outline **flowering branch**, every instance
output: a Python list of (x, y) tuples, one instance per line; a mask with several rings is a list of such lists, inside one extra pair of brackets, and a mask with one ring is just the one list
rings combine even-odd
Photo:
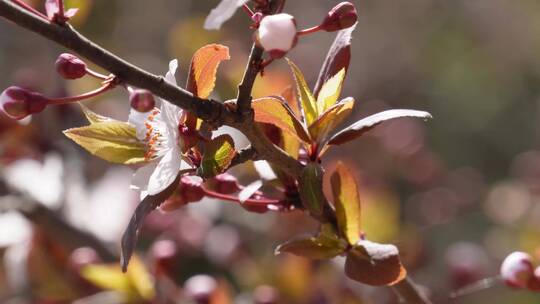
[[(254, 113), (252, 107), (252, 90), (255, 79), (264, 66), (263, 55), (266, 50), (270, 55), (270, 60), (283, 57), (294, 44), (297, 37), (296, 27), (291, 16), (284, 14), (275, 18), (266, 20), (270, 28), (274, 22), (285, 22), (293, 31), (288, 48), (283, 50), (265, 47), (263, 42), (272, 42), (272, 37), (261, 35), (263, 47), (253, 44), (243, 79), (238, 88), (236, 107), (231, 107), (211, 99), (201, 98), (167, 81), (163, 77), (152, 74), (124, 60), (89, 40), (64, 22), (51, 22), (11, 1), (0, 0), (0, 16), (24, 28), (36, 33), (77, 53), (113, 74), (115, 79), (120, 83), (146, 90), (193, 114), (213, 127), (228, 125), (241, 131), (251, 143), (251, 147), (243, 151), (230, 162), (234, 165), (254, 158), (267, 160), (278, 168), (298, 181), (301, 200), (312, 216), (322, 223), (331, 223), (334, 228), (338, 223), (335, 210), (326, 200), (322, 191), (322, 182), (323, 168), (315, 159), (306, 166), (273, 143), (265, 134), (259, 125), (254, 122)], [(148, 195), (139, 205), (122, 241), (123, 254), (121, 263), (124, 271), (133, 250), (138, 231), (145, 215), (153, 210), (172, 194), (182, 176), (180, 171), (174, 182), (166, 189), (160, 193)], [(355, 251), (348, 247), (348, 260), (351, 264), (350, 269), (360, 269), (356, 266), (365, 260), (355, 256), (361, 248), (368, 254), (368, 249), (375, 249), (370, 256), (374, 259), (383, 259), (383, 262), (393, 262), (384, 260), (385, 256), (376, 256), (380, 247), (369, 243), (356, 242), (359, 235), (354, 232), (346, 237), (356, 239), (348, 245), (359, 247)], [(354, 125), (342, 132), (341, 137), (333, 138), (332, 143), (349, 140), (362, 132), (387, 119), (394, 118), (389, 113)], [(407, 303), (430, 303), (418, 291), (410, 279), (404, 279), (395, 285), (395, 289)], [(354, 19), (347, 19), (348, 23), (333, 18), (335, 14), (331, 14), (325, 19), (324, 30), (331, 31), (343, 28), (343, 24), (355, 24), (357, 13), (353, 13)], [(264, 14), (270, 14), (282, 10), (285, 0), (268, 1)], [(399, 256), (393, 246), (385, 245), (384, 249), (391, 253), (390, 258)], [(395, 117), (416, 116), (414, 117), (428, 117), (423, 114), (404, 114), (400, 111)], [(220, 194), (207, 191), (210, 196), (231, 199)], [(92, 77), (103, 78), (100, 74), (87, 71)], [(274, 204), (280, 201), (258, 201), (263, 204)], [(346, 4), (338, 7), (348, 9), (352, 4)], [(318, 28), (308, 29), (305, 33), (315, 32)], [(349, 276), (363, 275), (353, 271)], [(402, 267), (398, 260), (398, 271)], [(400, 271), (403, 276), (396, 279), (403, 279), (405, 274)], [(108, 86), (97, 90), (107, 90)], [(331, 249), (343, 249), (339, 246)], [(337, 24), (337, 28), (331, 27)]]

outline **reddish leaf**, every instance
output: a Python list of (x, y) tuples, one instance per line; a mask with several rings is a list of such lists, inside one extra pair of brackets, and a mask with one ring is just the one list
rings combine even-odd
[(349, 170), (343, 163), (339, 162), (335, 171), (331, 177), (331, 186), (334, 199), (334, 203), (336, 210), (336, 214), (340, 231), (351, 245), (355, 244), (360, 240), (361, 228), (361, 211), (360, 198), (355, 179)]
[(323, 114), (317, 118), (317, 119), (309, 128), (309, 132), (315, 142), (323, 143), (329, 133), (331, 132), (348, 117), (351, 112), (354, 105), (354, 98), (347, 98), (338, 103), (331, 107)]
[(215, 85), (217, 69), (221, 61), (228, 60), (230, 59), (228, 47), (217, 44), (210, 44), (201, 48), (193, 55), (191, 63), (190, 70), (188, 77), (187, 90), (201, 98), (207, 98), (211, 93)]
[(267, 123), (275, 126), (279, 128), (283, 131), (295, 136), (303, 141), (310, 142), (310, 137), (302, 124), (295, 116), (292, 111), (282, 99), (275, 97), (267, 97), (259, 99), (253, 101), (252, 106), (254, 113), (254, 121), (262, 123)]
[(359, 137), (377, 125), (388, 120), (399, 118), (411, 117), (424, 119), (425, 120), (433, 118), (429, 112), (412, 110), (395, 109), (385, 111), (366, 117), (347, 127), (333, 136), (329, 141), (328, 144), (333, 145), (339, 145), (355, 139)]
[(400, 260), (398, 250), (396, 246), (388, 244), (380, 244), (365, 240), (359, 242), (349, 252), (346, 259), (345, 268), (345, 272), (348, 277), (356, 281), (373, 286), (393, 285), (404, 279), (407, 273)]
[(349, 28), (339, 31), (327, 55), (320, 72), (314, 91), (314, 96), (318, 95), (324, 83), (325, 83), (332, 77), (338, 73), (341, 69), (345, 69), (345, 73), (348, 71), (351, 55), (351, 36), (356, 26), (356, 25)]

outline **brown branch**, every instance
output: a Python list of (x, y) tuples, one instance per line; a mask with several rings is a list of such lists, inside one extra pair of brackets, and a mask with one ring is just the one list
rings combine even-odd
[(255, 80), (257, 76), (260, 71), (262, 62), (263, 49), (255, 44), (253, 44), (244, 75), (242, 81), (238, 87), (237, 106), (237, 110), (241, 118), (242, 117), (249, 117), (251, 112), (252, 90)]
[(253, 147), (249, 146), (249, 147), (245, 148), (238, 152), (238, 153), (233, 159), (229, 167), (233, 167), (241, 164), (246, 162), (250, 160), (256, 160), (257, 158), (257, 153), (255, 149)]

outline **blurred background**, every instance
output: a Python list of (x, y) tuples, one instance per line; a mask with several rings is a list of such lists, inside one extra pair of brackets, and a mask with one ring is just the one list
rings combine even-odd
[[(322, 162), (330, 168), (339, 159), (356, 168), (361, 190), (363, 227), (370, 240), (397, 244), (410, 275), (428, 291), (435, 303), (539, 303), (540, 294), (513, 290), (498, 282), (449, 297), (479, 279), (497, 277), (501, 260), (512, 251), (523, 250), (540, 259), (540, 2), (535, 0), (412, 0), (408, 1), (354, 0), (360, 14), (352, 45), (353, 57), (342, 96), (356, 97), (355, 111), (349, 122), (387, 108), (410, 108), (432, 112), (434, 120), (426, 122), (404, 119), (384, 124), (360, 140), (333, 149)], [(113, 293), (84, 281), (79, 272), (83, 265), (116, 261), (121, 234), (138, 202), (138, 194), (129, 190), (132, 168), (115, 166), (88, 154), (62, 135), (62, 130), (87, 124), (78, 106), (51, 107), (24, 126), (4, 117), (0, 118), (0, 168), (5, 184), (17, 185), (17, 193), (2, 185), (0, 224), (0, 303), (117, 303)], [(395, 303), (399, 301), (389, 288), (371, 288), (345, 279), (342, 259), (314, 262), (288, 255), (273, 256), (274, 246), (296, 235), (314, 231), (317, 224), (301, 213), (252, 215), (236, 205), (215, 200), (205, 200), (169, 214), (155, 212), (147, 218), (141, 234), (139, 257), (145, 264), (132, 279), (118, 278), (118, 269), (112, 267), (100, 274), (118, 290), (128, 289), (130, 303), (140, 301), (150, 289), (160, 295), (180, 292), (183, 303), (210, 294), (214, 303)], [(72, 25), (90, 38), (115, 53), (152, 72), (163, 75), (171, 58), (180, 59), (179, 83), (184, 83), (191, 56), (202, 45), (216, 42), (230, 46), (231, 60), (221, 65), (214, 97), (220, 100), (233, 99), (252, 42), (248, 19), (239, 11), (219, 32), (203, 30), (203, 20), (218, 0), (114, 0), (70, 0), (67, 6), (81, 8)], [(54, 60), (64, 49), (4, 21), (0, 22), (0, 88), (16, 85), (29, 87), (51, 96), (73, 95), (96, 88), (100, 84), (90, 78), (66, 82), (54, 73)], [(300, 66), (312, 87), (334, 35), (327, 32), (303, 37), (289, 56)], [(298, 0), (288, 2), (285, 10), (295, 16), (300, 29), (316, 25), (338, 1)], [(129, 111), (126, 93), (117, 90), (85, 103), (96, 112), (125, 120)], [(288, 82), (291, 74), (283, 61), (272, 64), (254, 89), (256, 97), (271, 93), (277, 81)], [(233, 171), (245, 185), (257, 178), (249, 162)], [(71, 227), (85, 232), (84, 237), (71, 234)], [(142, 278), (151, 277), (158, 283), (156, 288)], [(41, 1), (29, 1), (41, 9)], [(94, 244), (94, 248), (78, 248)]]

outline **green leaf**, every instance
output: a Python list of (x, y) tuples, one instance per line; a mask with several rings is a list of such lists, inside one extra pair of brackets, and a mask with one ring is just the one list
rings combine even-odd
[(299, 182), (299, 192), (301, 200), (313, 216), (318, 217), (322, 215), (324, 206), (327, 202), (322, 189), (324, 172), (320, 165), (316, 163), (310, 162), (305, 167), (302, 172)]
[(318, 112), (317, 103), (314, 97), (305, 80), (304, 76), (300, 70), (291, 60), (287, 59), (288, 62), (293, 72), (294, 77), (297, 85), (297, 90), (303, 111), (306, 121), (306, 125), (308, 126), (312, 124), (318, 116)]
[(197, 174), (204, 178), (209, 178), (224, 172), (230, 165), (232, 160), (236, 154), (232, 137), (230, 135), (224, 134), (213, 139), (205, 145), (204, 156)]
[(339, 162), (334, 172), (330, 178), (339, 229), (351, 245), (355, 244), (360, 240), (361, 230), (361, 204), (358, 190), (355, 179), (351, 173), (343, 163)]
[(330, 132), (331, 132), (349, 116), (352, 111), (355, 102), (353, 98), (350, 97), (345, 99), (339, 103), (332, 106), (313, 123), (309, 128), (309, 132), (314, 140), (318, 143), (323, 143)]
[(396, 246), (389, 244), (380, 244), (365, 240), (361, 240), (348, 252), (345, 265), (345, 272), (348, 277), (362, 283), (374, 286), (393, 285), (399, 282), (405, 278), (407, 274), (406, 270), (402, 265), (399, 256), (399, 252)]
[(65, 130), (64, 134), (68, 137), (91, 153), (101, 158), (110, 162), (122, 164), (133, 164), (140, 163), (145, 161), (146, 146), (136, 138), (136, 129), (131, 125), (125, 122), (115, 121), (107, 121), (105, 122), (95, 122), (88, 126)]
[(252, 107), (254, 111), (254, 121), (262, 123), (267, 123), (277, 127), (283, 131), (295, 136), (295, 137), (306, 142), (310, 142), (310, 138), (306, 130), (300, 121), (295, 116), (285, 102), (276, 97), (264, 97), (266, 98), (257, 99), (252, 102)]
[(381, 123), (392, 119), (408, 117), (420, 118), (425, 120), (433, 118), (430, 113), (423, 111), (395, 109), (385, 111), (372, 115), (360, 120), (337, 133), (330, 139), (328, 144), (333, 145), (339, 145), (354, 140)]
[(347, 249), (347, 243), (341, 240), (336, 233), (332, 225), (333, 224), (322, 224), (319, 234), (316, 236), (305, 238), (301, 238), (285, 242), (277, 247), (275, 251), (275, 255), (285, 252), (312, 259), (329, 259), (341, 254)]
[(91, 124), (103, 122), (117, 122), (117, 120), (104, 116), (103, 116), (92, 111), (87, 107), (81, 103), (79, 103), (80, 106), (86, 118)]
[(345, 75), (345, 68), (343, 68), (326, 82), (322, 87), (317, 97), (318, 113), (323, 113), (337, 102), (339, 97), (340, 96)]

